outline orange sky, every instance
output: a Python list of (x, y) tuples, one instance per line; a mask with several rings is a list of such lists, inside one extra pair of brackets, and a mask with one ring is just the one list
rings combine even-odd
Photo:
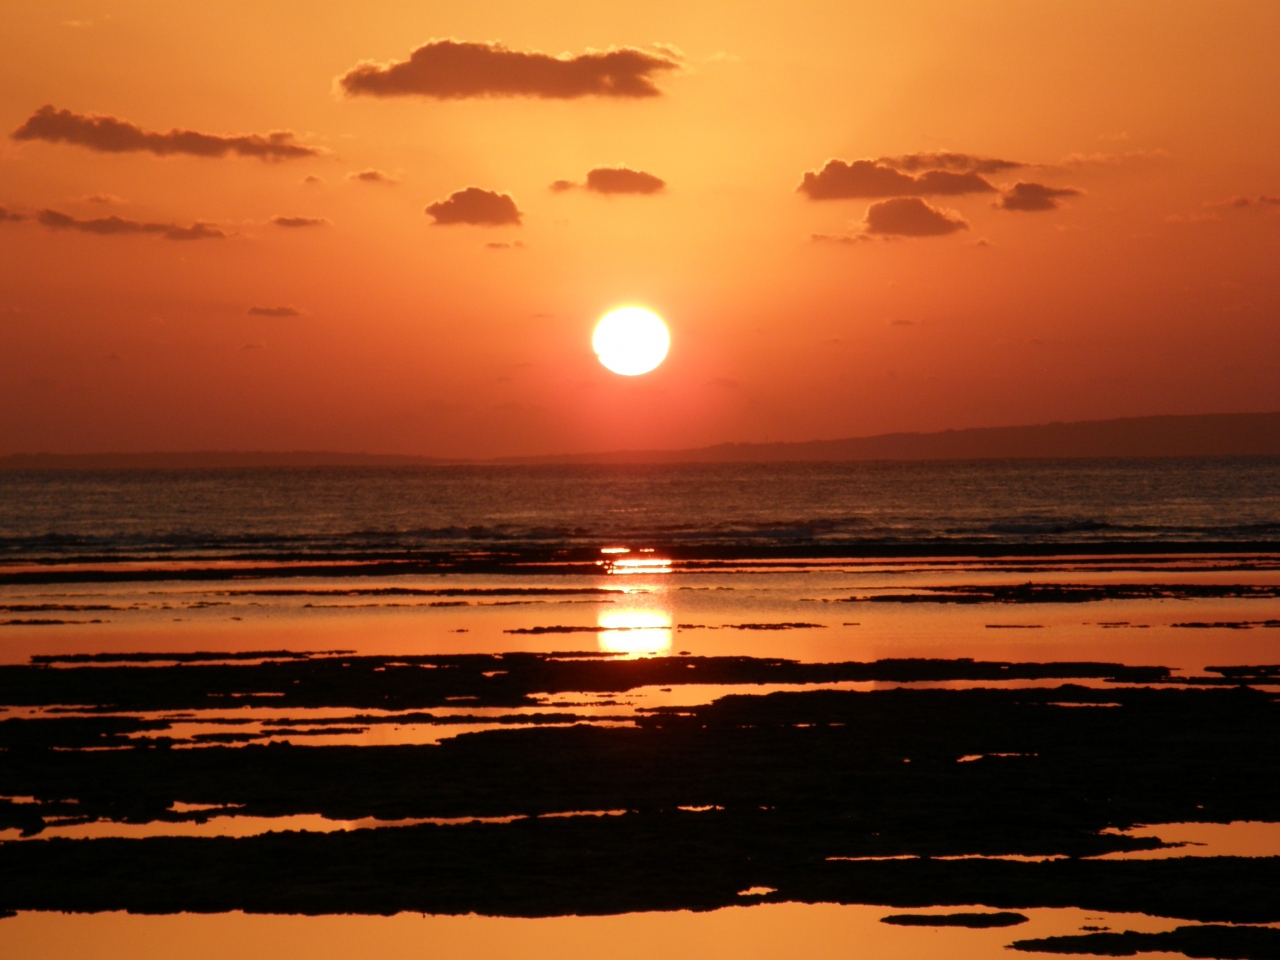
[[(9, 6), (0, 41), (0, 453), (236, 449), (316, 449), (482, 456), (787, 440), (1129, 415), (1280, 410), (1280, 82), (1280, 4), (1264, 2), (1018, 2), (638, 3), (175, 3), (54, 0)], [(591, 353), (590, 329), (607, 309), (644, 304), (668, 320), (673, 349), (658, 371), (635, 379), (609, 374)], [(469, 187), (512, 198), (519, 224), (435, 222), (482, 215), (450, 195)], [(585, 189), (589, 170), (620, 165), (662, 179), (662, 190), (617, 194)], [(843, 165), (807, 195), (796, 188), (833, 158)], [(174, 128), (232, 140), (169, 138)]]

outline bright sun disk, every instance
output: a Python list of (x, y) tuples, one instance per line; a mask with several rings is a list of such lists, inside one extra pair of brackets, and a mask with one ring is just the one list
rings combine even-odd
[(662, 319), (651, 311), (638, 307), (623, 307), (611, 311), (602, 318), (596, 327), (592, 339), (593, 347), (601, 363), (612, 372), (627, 376), (635, 376), (649, 372), (662, 363), (669, 351), (670, 335)]

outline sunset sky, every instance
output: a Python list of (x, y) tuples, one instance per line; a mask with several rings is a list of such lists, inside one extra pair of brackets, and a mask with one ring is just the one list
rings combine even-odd
[[(6, 5), (0, 42), (0, 453), (186, 450), (330, 450), (477, 457), (787, 440), (1155, 414), (1280, 410), (1280, 3), (1261, 2), (754, 2), (195, 3), (50, 0)], [(670, 326), (671, 354), (652, 374), (613, 375), (592, 354), (591, 328), (610, 308), (647, 306)]]

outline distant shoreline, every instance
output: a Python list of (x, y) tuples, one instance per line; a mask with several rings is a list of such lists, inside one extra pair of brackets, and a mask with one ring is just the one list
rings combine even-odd
[(309, 451), (219, 451), (61, 454), (55, 453), (18, 453), (0, 457), (0, 471), (190, 470), (341, 467), (367, 468), (471, 465), (654, 464), (1061, 459), (1122, 459), (1280, 456), (1280, 412), (1139, 417), (1008, 427), (992, 427), (922, 433), (895, 433), (844, 439), (770, 443), (732, 443), (676, 450), (633, 450), (479, 459), (453, 459), (406, 455)]

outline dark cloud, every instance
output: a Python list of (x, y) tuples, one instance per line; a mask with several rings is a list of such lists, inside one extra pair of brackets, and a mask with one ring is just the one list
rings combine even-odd
[(593, 192), (608, 194), (651, 194), (663, 190), (666, 182), (654, 175), (625, 167), (610, 168), (600, 167), (589, 171), (586, 178), (586, 189)]
[(832, 158), (819, 172), (806, 172), (798, 190), (813, 200), (858, 198), (909, 197), (937, 195), (956, 196), (970, 194), (996, 192), (996, 188), (976, 172), (956, 172), (948, 170), (928, 170), (917, 175), (902, 172), (878, 160), (857, 160), (848, 162)]
[(113, 205), (120, 204), (124, 202), (121, 197), (111, 194), (104, 194), (100, 193), (85, 196), (80, 198), (85, 202), (103, 205)]
[(324, 218), (296, 216), (286, 216), (278, 215), (272, 217), (270, 222), (275, 225), (287, 228), (303, 228), (325, 226), (329, 225), (330, 221)]
[(900, 197), (871, 204), (866, 215), (866, 233), (874, 235), (904, 237), (917, 237), (938, 236), (968, 229), (968, 223), (957, 214), (947, 212), (934, 207), (919, 198), (909, 197)]
[(490, 226), (509, 224), (520, 225), (521, 214), (511, 196), (474, 187), (469, 187), (452, 193), (446, 200), (437, 201), (427, 206), (424, 212), (433, 218), (436, 225), (468, 224)]
[(382, 171), (375, 169), (367, 169), (362, 171), (352, 172), (347, 175), (347, 179), (353, 181), (383, 184), (393, 184), (399, 182)]
[(258, 306), (252, 306), (247, 309), (246, 314), (250, 316), (257, 316), (278, 318), (289, 317), (296, 317), (301, 315), (301, 311), (291, 306), (280, 306), (276, 307)]
[(90, 219), (78, 219), (53, 210), (45, 209), (37, 215), (38, 222), (54, 230), (72, 230), (100, 235), (122, 235), (153, 234), (172, 240), (222, 239), (227, 235), (223, 231), (208, 224), (198, 222), (187, 228), (174, 224), (135, 221), (115, 216)]
[(498, 43), (462, 42), (450, 39), (434, 40), (412, 51), (408, 60), (388, 63), (361, 62), (337, 80), (348, 96), (367, 95), (383, 97), (417, 95), (446, 99), (481, 97), (531, 97), (555, 99), (571, 99), (587, 96), (639, 98), (660, 96), (653, 75), (679, 66), (671, 57), (631, 48), (616, 48), (606, 51), (590, 51), (582, 55), (554, 57), (543, 53), (513, 51)]
[(504, 242), (500, 241), (494, 242), (487, 242), (484, 246), (488, 249), (500, 250), (511, 249), (519, 249), (524, 247), (524, 243), (518, 240), (511, 242)]
[(302, 183), (310, 185), (317, 184), (322, 184), (326, 182), (322, 177), (312, 174), (310, 174), (303, 178)]
[(549, 189), (554, 192), (562, 192), (577, 188), (578, 184), (569, 180), (557, 180), (550, 185)]
[(931, 170), (941, 170), (964, 173), (990, 174), (1025, 167), (1026, 163), (951, 152), (932, 152), (911, 154), (898, 157), (885, 157), (877, 161), (879, 164), (910, 173)]
[(0, 222), (11, 221), (21, 221), (26, 217), (0, 206)]
[(1071, 188), (1053, 188), (1038, 183), (1018, 182), (1002, 196), (997, 205), (1000, 209), (1013, 211), (1034, 212), (1048, 211), (1056, 209), (1060, 206), (1060, 198), (1080, 195), (1081, 191)]
[(280, 131), (262, 135), (255, 134), (224, 136), (177, 129), (164, 133), (145, 131), (132, 123), (111, 116), (81, 115), (47, 105), (38, 110), (10, 136), (17, 141), (39, 140), (55, 143), (69, 143), (100, 152), (149, 152), (161, 156), (183, 154), (206, 157), (223, 157), (231, 154), (271, 160), (295, 159), (320, 154), (318, 149), (297, 143), (292, 132)]

